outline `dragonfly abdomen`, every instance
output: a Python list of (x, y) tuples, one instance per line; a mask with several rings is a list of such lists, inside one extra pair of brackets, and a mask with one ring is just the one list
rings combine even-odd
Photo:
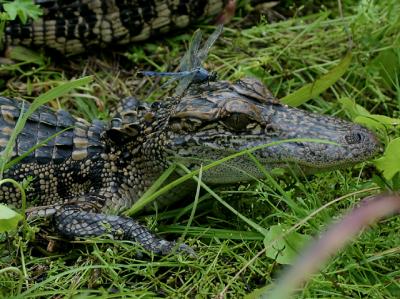
[(187, 76), (191, 74), (193, 72), (188, 71), (176, 72), (164, 72), (146, 71), (142, 71), (139, 73), (145, 76), (164, 77), (179, 77), (179, 78)]

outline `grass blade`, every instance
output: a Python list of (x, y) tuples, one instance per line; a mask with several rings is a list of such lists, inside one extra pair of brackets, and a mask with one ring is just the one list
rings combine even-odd
[(351, 52), (348, 52), (338, 65), (315, 81), (315, 82), (307, 84), (296, 91), (288, 95), (281, 99), (281, 103), (286, 104), (293, 107), (296, 107), (306, 102), (314, 97), (318, 95), (333, 85), (347, 70), (350, 64), (352, 57)]

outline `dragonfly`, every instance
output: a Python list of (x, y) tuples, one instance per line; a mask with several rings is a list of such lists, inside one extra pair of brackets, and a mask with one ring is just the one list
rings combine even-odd
[(166, 72), (144, 71), (138, 72), (144, 76), (165, 77), (172, 77), (162, 86), (164, 87), (178, 80), (180, 81), (174, 93), (178, 96), (182, 96), (187, 89), (192, 83), (199, 84), (216, 80), (218, 75), (214, 72), (209, 72), (204, 68), (202, 66), (203, 61), (207, 58), (209, 52), (212, 46), (223, 31), (223, 25), (218, 25), (215, 31), (208, 38), (201, 49), (200, 48), (202, 37), (202, 32), (200, 29), (196, 30), (189, 45), (189, 48), (182, 59), (177, 72)]

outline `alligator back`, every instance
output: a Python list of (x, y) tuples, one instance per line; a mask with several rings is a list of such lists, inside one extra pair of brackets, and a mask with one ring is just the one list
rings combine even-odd
[[(104, 144), (101, 140), (101, 134), (105, 128), (105, 124), (97, 120), (91, 124), (82, 119), (73, 117), (67, 112), (60, 110), (56, 112), (48, 107), (42, 106), (33, 113), (28, 119), (24, 128), (17, 138), (12, 153), (12, 157), (18, 157), (28, 152), (23, 161), (24, 163), (33, 162), (39, 164), (53, 163), (59, 164), (68, 159), (77, 160), (86, 159), (104, 151)], [(3, 151), (12, 133), (18, 119), (22, 111), (26, 111), (30, 107), (30, 103), (0, 97), (0, 150)], [(41, 145), (32, 151), (32, 147), (41, 144)]]

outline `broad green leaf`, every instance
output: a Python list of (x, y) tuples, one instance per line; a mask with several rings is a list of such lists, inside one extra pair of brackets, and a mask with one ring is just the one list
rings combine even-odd
[(3, 6), (4, 10), (8, 13), (10, 21), (11, 20), (15, 20), (15, 19), (17, 15), (17, 7), (15, 7), (14, 3), (4, 3)]
[(327, 89), (335, 83), (347, 70), (350, 64), (352, 56), (351, 52), (348, 52), (338, 65), (321, 77), (314, 82), (306, 85), (291, 94), (286, 96), (280, 100), (281, 103), (286, 104), (290, 106), (296, 107), (304, 103), (314, 97), (318, 95)]
[(19, 9), (17, 13), (18, 13), (18, 16), (22, 23), (25, 24), (27, 22), (28, 18), (28, 16), (25, 10), (23, 10)]
[(364, 126), (370, 129), (383, 132), (385, 131), (385, 127), (383, 124), (376, 120), (370, 117), (362, 116), (358, 116), (353, 119), (354, 122)]
[(365, 108), (360, 105), (359, 105), (352, 99), (346, 97), (338, 100), (342, 107), (350, 116), (352, 120), (358, 116), (362, 115), (364, 116), (368, 116), (371, 114)]
[(395, 126), (400, 124), (400, 119), (390, 117), (382, 115), (369, 113), (365, 108), (357, 104), (353, 99), (345, 98), (341, 98), (339, 101), (343, 108), (349, 115), (352, 120), (357, 123), (365, 126), (371, 129), (378, 130), (385, 130), (385, 126)]
[(388, 126), (398, 126), (400, 123), (400, 119), (392, 118), (382, 115), (372, 114), (368, 116), (360, 116), (356, 117), (353, 121), (357, 123), (365, 126), (371, 129), (379, 131), (385, 131)]
[(14, 211), (6, 206), (2, 204), (0, 204), (0, 233), (8, 232), (14, 230), (18, 227), (18, 222), (23, 219), (22, 215), (19, 214)]
[(272, 259), (275, 259), (278, 263), (283, 264), (288, 264), (292, 263), (297, 256), (299, 252), (304, 246), (312, 238), (309, 236), (300, 234), (296, 232), (292, 232), (282, 237), (289, 228), (283, 225), (275, 225), (270, 227), (269, 231), (264, 241), (264, 246), (267, 247), (266, 255)]
[(392, 126), (396, 126), (400, 124), (400, 119), (396, 118), (392, 118), (384, 115), (373, 114), (369, 116), (370, 118), (375, 120), (381, 123), (382, 124)]
[(392, 140), (388, 145), (383, 156), (382, 157), (377, 159), (374, 163), (377, 168), (383, 172), (383, 176), (388, 180), (392, 179), (393, 178), (395, 174), (400, 172), (400, 138), (395, 138), (397, 139)]
[(390, 48), (380, 52), (375, 59), (371, 62), (371, 66), (378, 70), (380, 75), (385, 83), (390, 87), (395, 87), (398, 83), (400, 79), (400, 74), (399, 70), (400, 66), (400, 52), (398, 48), (396, 49)]
[(28, 18), (37, 19), (42, 13), (41, 7), (33, 3), (35, 2), (31, 0), (15, 0), (12, 2), (3, 4), (3, 8), (7, 13), (9, 17), (9, 20), (15, 20), (17, 15), (23, 24), (27, 23)]

